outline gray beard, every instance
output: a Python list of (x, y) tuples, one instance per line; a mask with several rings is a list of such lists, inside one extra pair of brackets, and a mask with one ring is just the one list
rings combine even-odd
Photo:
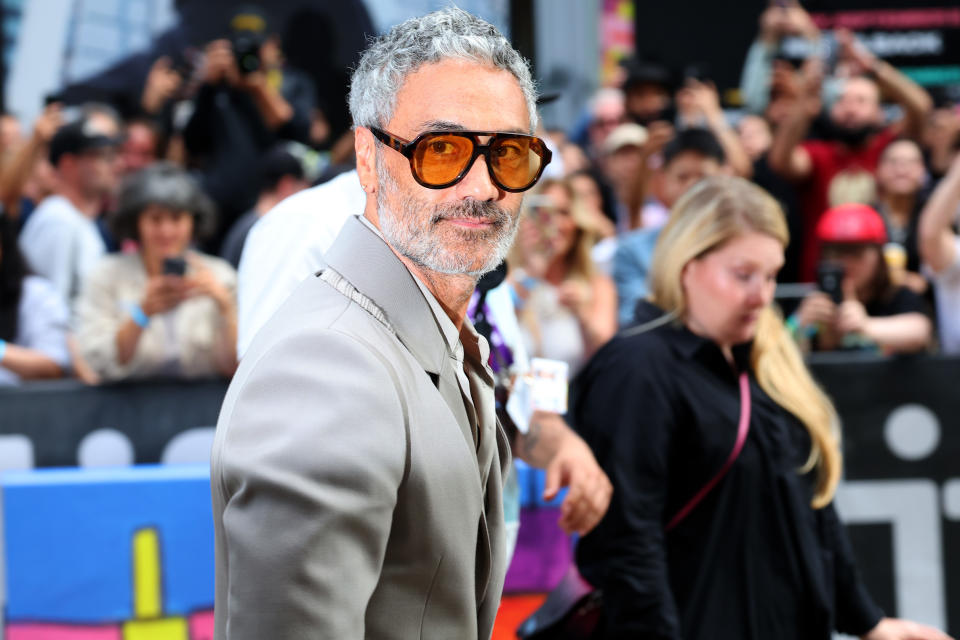
[[(447, 205), (430, 205), (402, 192), (382, 160), (378, 149), (376, 161), (378, 176), (377, 204), (380, 229), (388, 243), (400, 254), (426, 270), (448, 275), (465, 275), (477, 278), (494, 269), (504, 260), (516, 236), (519, 218), (493, 202), (469, 200)], [(462, 243), (470, 247), (470, 251), (457, 251), (455, 247), (446, 246), (436, 226), (443, 220), (449, 218), (473, 218), (491, 223), (492, 227), (473, 231), (444, 225), (450, 233), (458, 236)], [(388, 192), (393, 198), (397, 208), (391, 208), (387, 201)], [(480, 257), (484, 260), (479, 267), (475, 266)], [(430, 217), (423, 214), (432, 210)]]

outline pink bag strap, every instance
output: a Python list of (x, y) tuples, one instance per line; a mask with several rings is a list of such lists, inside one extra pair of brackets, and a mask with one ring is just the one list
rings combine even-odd
[(677, 512), (665, 527), (665, 531), (669, 532), (688, 516), (693, 510), (709, 493), (727, 473), (742, 451), (750, 428), (751, 406), (749, 382), (748, 374), (744, 372), (739, 375), (740, 399), (740, 415), (737, 436), (735, 444), (722, 468), (692, 497), (686, 505)]

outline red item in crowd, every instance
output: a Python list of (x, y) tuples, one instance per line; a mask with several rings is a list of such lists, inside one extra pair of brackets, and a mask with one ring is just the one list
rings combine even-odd
[(828, 197), (832, 181), (841, 173), (863, 171), (873, 175), (876, 170), (880, 156), (887, 145), (895, 139), (897, 134), (895, 128), (887, 127), (870, 138), (865, 145), (859, 148), (852, 148), (837, 141), (808, 140), (802, 144), (810, 156), (813, 169), (809, 181), (805, 186), (802, 203), (804, 236), (801, 260), (801, 279), (810, 282), (815, 281), (816, 267), (820, 253), (820, 243), (815, 232), (819, 219), (829, 206)]
[(879, 213), (868, 205), (857, 203), (849, 203), (834, 207), (826, 211), (821, 217), (816, 228), (816, 236), (821, 243), (844, 244), (884, 244), (888, 241), (885, 225)]

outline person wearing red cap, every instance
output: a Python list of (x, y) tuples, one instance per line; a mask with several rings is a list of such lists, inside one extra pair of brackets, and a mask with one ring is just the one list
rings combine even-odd
[(816, 227), (817, 240), (821, 243), (820, 289), (807, 295), (796, 312), (787, 323), (801, 339), (801, 344), (815, 350), (874, 348), (888, 354), (921, 351), (930, 344), (932, 326), (922, 298), (908, 288), (894, 284), (882, 250), (888, 239), (885, 225), (879, 213), (867, 205), (852, 203), (833, 207), (824, 213)]

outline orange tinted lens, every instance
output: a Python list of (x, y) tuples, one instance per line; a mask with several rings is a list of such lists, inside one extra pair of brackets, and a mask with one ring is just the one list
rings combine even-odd
[(414, 150), (413, 161), (414, 170), (423, 182), (433, 185), (445, 184), (455, 179), (459, 173), (463, 170), (473, 153), (473, 142), (467, 137), (445, 134), (436, 134), (423, 138)]
[(540, 169), (542, 162), (542, 144), (538, 139), (524, 136), (503, 136), (496, 139), (491, 148), (491, 156), (493, 173), (503, 186), (513, 189), (525, 188), (534, 180)]

